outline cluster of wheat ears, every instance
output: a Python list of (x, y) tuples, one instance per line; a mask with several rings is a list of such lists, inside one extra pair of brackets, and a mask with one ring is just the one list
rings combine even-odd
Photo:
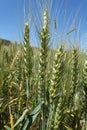
[[(44, 11), (43, 18), (43, 26), (40, 35), (39, 33), (41, 46), (38, 48), (36, 54), (30, 44), (30, 30), (28, 22), (25, 23), (24, 34), (24, 41), (23, 45), (10, 45), (6, 47), (4, 45), (0, 47), (0, 56), (2, 56), (1, 63), (0, 61), (1, 68), (0, 72), (2, 72), (3, 74), (0, 73), (0, 91), (2, 97), (0, 97), (0, 130), (5, 130), (3, 129), (12, 130), (50, 130), (79, 130), (86, 129), (87, 121), (87, 65), (87, 61), (84, 61), (82, 57), (84, 54), (81, 55), (79, 49), (76, 47), (74, 47), (70, 50), (64, 48), (64, 45), (60, 45), (60, 46), (57, 50), (53, 50), (49, 48), (50, 33), (49, 32), (49, 16), (47, 11)], [(83, 124), (85, 125), (83, 129)], [(81, 123), (82, 120), (84, 123)]]

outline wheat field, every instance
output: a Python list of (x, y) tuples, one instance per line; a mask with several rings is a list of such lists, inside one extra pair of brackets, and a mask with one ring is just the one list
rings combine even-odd
[[(4, 44), (3, 41), (0, 41), (0, 130), (86, 130), (87, 128), (87, 54), (82, 51), (78, 45), (71, 45), (71, 49), (67, 43), (60, 43), (56, 49), (50, 47), (49, 45), (51, 37), (50, 30), (50, 25), (49, 10), (44, 9), (42, 16), (43, 20), (42, 30), (38, 33), (39, 37), (40, 47), (32, 47), (30, 41), (30, 26), (28, 21), (24, 22), (24, 26), (23, 43), (21, 44), (14, 43)], [(56, 27), (56, 21), (55, 23), (55, 29)], [(70, 33), (74, 30), (71, 31)]]

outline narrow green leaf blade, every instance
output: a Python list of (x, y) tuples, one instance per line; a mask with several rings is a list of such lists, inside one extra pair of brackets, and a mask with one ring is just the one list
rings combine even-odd
[(23, 113), (22, 115), (17, 121), (14, 125), (13, 128), (14, 128), (21, 122), (22, 122), (26, 115), (26, 113), (27, 115), (29, 110), (27, 108)]
[(9, 126), (5, 125), (4, 128), (7, 130), (12, 130)]

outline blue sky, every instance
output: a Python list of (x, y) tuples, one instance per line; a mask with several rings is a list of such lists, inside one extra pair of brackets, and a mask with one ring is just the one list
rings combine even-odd
[[(59, 33), (61, 34), (62, 30), (61, 28), (66, 28), (68, 29), (64, 29), (67, 31), (73, 27), (74, 25), (71, 28), (71, 24), (74, 18), (76, 19), (76, 27), (78, 27), (78, 29), (80, 24), (80, 34), (82, 40), (81, 41), (81, 45), (83, 42), (83, 46), (85, 46), (87, 42), (87, 9), (87, 0), (53, 0), (53, 4), (51, 12), (52, 15), (52, 19), (54, 19), (56, 15), (57, 18), (56, 19), (58, 23), (61, 23), (58, 26)], [(19, 43), (22, 39), (23, 32), (24, 14), (24, 0), (0, 0), (0, 37), (6, 39), (13, 41), (18, 41)], [(37, 12), (35, 8), (36, 8), (35, 3), (36, 5), (35, 0), (30, 0), (32, 3), (33, 1), (33, 6), (32, 10), (34, 10), (34, 17), (38, 16), (37, 15)], [(25, 0), (26, 2), (26, 9), (28, 13), (29, 6), (29, 0)], [(33, 32), (34, 29), (32, 28), (32, 36), (34, 40), (34, 38), (35, 32)], [(59, 9), (61, 6), (60, 13), (57, 9), (56, 11), (57, 7)], [(59, 12), (59, 14), (57, 13), (55, 12)], [(67, 20), (67, 25), (66, 23)], [(45, 1), (47, 0), (43, 0)], [(32, 25), (32, 22), (31, 23)]]
[(22, 30), (21, 26), (23, 26), (20, 24), (23, 24), (23, 14), (24, 16), (23, 11), (23, 0), (0, 0), (0, 37), (6, 39), (13, 41), (15, 40), (19, 41), (20, 37), (20, 33), (19, 35), (21, 28)]

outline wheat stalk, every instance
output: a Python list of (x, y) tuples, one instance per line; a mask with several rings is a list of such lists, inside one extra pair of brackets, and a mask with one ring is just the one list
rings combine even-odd
[(9, 106), (9, 108), (10, 120), (11, 129), (14, 130), (13, 125), (14, 127), (14, 120), (11, 110), (11, 106)]

